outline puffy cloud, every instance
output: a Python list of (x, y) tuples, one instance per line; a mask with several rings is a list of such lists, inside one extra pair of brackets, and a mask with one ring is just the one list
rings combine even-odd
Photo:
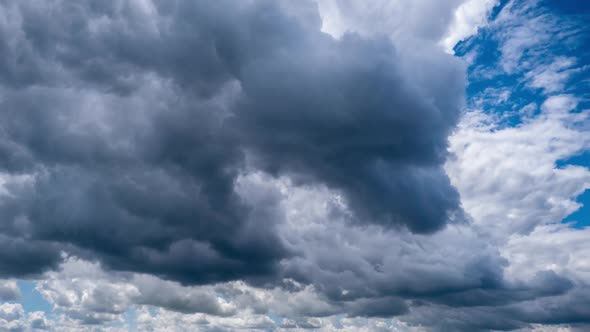
[(424, 0), (409, 1), (397, 0), (376, 0), (368, 2), (349, 0), (317, 0), (322, 22), (322, 30), (336, 37), (341, 37), (347, 32), (355, 32), (364, 35), (383, 35), (390, 36), (397, 43), (416, 43), (415, 39), (437, 42), (441, 38), (452, 21), (456, 8), (465, 6), (463, 0), (443, 0), (435, 2)]
[(444, 47), (445, 51), (452, 54), (454, 48), (457, 43), (477, 33), (478, 28), (487, 25), (489, 17), (493, 8), (499, 4), (499, 0), (469, 0), (460, 5), (455, 12), (453, 20), (447, 32), (447, 33), (441, 41), (442, 46)]
[(451, 138), (451, 149), (457, 157), (449, 159), (446, 169), (452, 180), (462, 194), (462, 203), (473, 218), (475, 222), (488, 231), (491, 236), (504, 239), (510, 234), (531, 232), (536, 226), (560, 221), (579, 208), (579, 203), (575, 202), (575, 198), (590, 186), (590, 170), (581, 166), (556, 167), (557, 161), (565, 159), (583, 152), (590, 147), (590, 139), (583, 128), (588, 119), (585, 113), (571, 112), (576, 108), (577, 99), (569, 94), (549, 97), (540, 108), (541, 113), (516, 127), (500, 127), (496, 126), (492, 115), (476, 112), (467, 115), (458, 133)]
[[(280, 232), (286, 236), (284, 241), (301, 250), (297, 257), (283, 261), (285, 279), (280, 287), (260, 288), (233, 282), (209, 286), (185, 286), (146, 275), (105, 273), (97, 264), (69, 258), (59, 273), (49, 273), (39, 285), (39, 289), (56, 308), (81, 323), (98, 322), (89, 318), (111, 321), (121, 320), (125, 311), (146, 306), (163, 307), (167, 315), (187, 318), (175, 318), (191, 326), (199, 323), (204, 331), (218, 323), (231, 331), (241, 326), (248, 331), (250, 324), (278, 316), (290, 321), (281, 323), (282, 329), (319, 326), (329, 331), (327, 323), (343, 312), (351, 316), (388, 317), (400, 314), (403, 321), (436, 331), (452, 329), (469, 331), (478, 328), (483, 331), (498, 325), (505, 318), (504, 328), (520, 328), (532, 323), (568, 322), (568, 312), (564, 310), (562, 321), (547, 321), (553, 314), (524, 310), (533, 303), (545, 307), (560, 307), (544, 298), (556, 298), (563, 304), (573, 300), (572, 294), (585, 293), (579, 278), (559, 270), (554, 272), (544, 266), (535, 266), (526, 274), (513, 273), (516, 254), (501, 253), (488, 243), (485, 234), (474, 232), (466, 225), (450, 227), (434, 235), (426, 236), (382, 230), (375, 226), (367, 228), (350, 227), (350, 216), (338, 200), (338, 195), (327, 189), (294, 187), (287, 178), (279, 181), (269, 176), (251, 175), (240, 179), (240, 188), (252, 194), (248, 199), (259, 200), (256, 193), (275, 194), (281, 197), (281, 208), (288, 214)], [(167, 324), (150, 314), (150, 324)], [(447, 314), (449, 322), (433, 318)], [(59, 300), (65, 293), (71, 300)]]
[(0, 327), (4, 330), (12, 332), (15, 331), (24, 331), (25, 327), (25, 314), (23, 309), (20, 304), (4, 303), (0, 305)]
[(10, 301), (19, 299), (21, 295), (20, 290), (15, 280), (2, 280), (4, 281), (0, 281), (0, 300), (5, 301)]
[(21, 305), (17, 303), (2, 303), (0, 306), (0, 330), (8, 332), (22, 332), (26, 331), (29, 332), (40, 331), (49, 329), (48, 321), (46, 318), (44, 313), (39, 311), (26, 313)]
[[(526, 276), (532, 271), (546, 269), (550, 269), (576, 280), (581, 283), (588, 283), (590, 270), (587, 252), (590, 250), (585, 242), (590, 229), (572, 229), (568, 224), (551, 224), (536, 228), (529, 236), (513, 236), (503, 250), (503, 255), (513, 262), (507, 270), (510, 275), (519, 276)], [(558, 248), (568, 248), (562, 251)], [(536, 255), (529, 255), (532, 251)]]
[[(240, 3), (197, 1), (119, 1), (71, 3), (55, 0), (41, 3), (12, 1), (3, 4), (3, 83), (0, 90), (2, 170), (10, 176), (28, 176), (32, 180), (10, 186), (0, 202), (3, 223), (1, 272), (13, 275), (34, 274), (56, 266), (61, 251), (94, 257), (113, 269), (151, 273), (190, 284), (243, 279), (264, 283), (280, 274), (278, 262), (294, 254), (276, 233), (283, 216), (269, 205), (266, 209), (250, 206), (234, 191), (238, 175), (258, 170), (295, 179), (298, 185), (322, 184), (342, 194), (360, 224), (371, 223), (429, 234), (463, 218), (458, 195), (441, 167), (446, 155), (447, 137), (459, 118), (464, 86), (464, 65), (439, 51), (417, 60), (398, 52), (389, 39), (348, 34), (337, 40), (319, 31), (319, 14), (311, 2), (294, 6), (270, 1), (255, 1)], [(14, 269), (16, 257), (23, 263), (23, 252), (31, 258)]]
[(34, 312), (32, 312), (28, 314), (28, 319), (30, 327), (33, 331), (44, 330), (49, 330), (51, 326), (49, 321), (46, 317), (44, 312), (38, 311)]
[(203, 313), (221, 316), (233, 315), (236, 311), (236, 307), (225, 301), (211, 286), (195, 287), (184, 287), (175, 282), (167, 281), (145, 274), (114, 273), (103, 270), (99, 264), (72, 257), (68, 257), (60, 267), (59, 271), (47, 272), (43, 279), (38, 282), (37, 289), (48, 301), (54, 309), (67, 315), (69, 319), (76, 320), (83, 324), (98, 324), (106, 322), (121, 320), (124, 313), (136, 306), (155, 306), (182, 313)]

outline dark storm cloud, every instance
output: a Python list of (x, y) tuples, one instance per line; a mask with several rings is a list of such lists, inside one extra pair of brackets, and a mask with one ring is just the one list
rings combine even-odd
[(368, 317), (382, 317), (386, 318), (399, 315), (407, 312), (408, 308), (402, 299), (393, 297), (381, 297), (383, 298), (364, 299), (354, 302), (348, 310), (350, 316), (355, 317), (359, 316)]
[(441, 109), (436, 100), (432, 103), (406, 86), (395, 62), (397, 57), (392, 47), (383, 40), (364, 41), (354, 36), (346, 36), (339, 42), (320, 34), (316, 39), (298, 41), (292, 39), (279, 54), (269, 51), (253, 64), (245, 65), (239, 74), (245, 97), (236, 116), (230, 120), (239, 137), (253, 154), (256, 165), (273, 174), (287, 173), (304, 182), (323, 182), (333, 188), (342, 190), (353, 208), (368, 220), (372, 220), (389, 225), (402, 224), (417, 232), (430, 232), (441, 228), (457, 210), (459, 198), (440, 166), (446, 150), (446, 136), (457, 118), (457, 109)]
[[(20, 139), (36, 160), (32, 163), (41, 170), (32, 187), (15, 188), (13, 198), (5, 198), (7, 217), (17, 218), (23, 213), (31, 224), (30, 235), (36, 238), (63, 243), (71, 243), (83, 249), (95, 251), (113, 267), (157, 273), (191, 282), (205, 282), (239, 277), (245, 275), (271, 272), (272, 261), (284, 253), (270, 226), (262, 227), (266, 220), (253, 220), (232, 191), (232, 183), (238, 163), (231, 160), (239, 153), (213, 136), (206, 124), (207, 116), (189, 117), (184, 111), (199, 115), (199, 110), (187, 110), (185, 105), (170, 103), (165, 107), (176, 107), (176, 113), (164, 118), (162, 114), (145, 114), (154, 111), (150, 105), (129, 103), (116, 96), (109, 101), (99, 95), (99, 103), (93, 103), (98, 96), (81, 92), (57, 96), (54, 89), (35, 89), (25, 92), (26, 98), (17, 91), (5, 100), (4, 106), (21, 110), (7, 117), (12, 125), (5, 130)], [(116, 124), (107, 123), (109, 134), (102, 132), (91, 121), (105, 121), (100, 116), (115, 117)], [(270, 233), (252, 232), (253, 223)], [(128, 122), (123, 112), (131, 112)], [(145, 128), (136, 123), (146, 120)], [(81, 128), (77, 127), (69, 121), (80, 123)], [(85, 105), (90, 108), (86, 110), (77, 105)], [(207, 110), (216, 111), (211, 105)], [(141, 111), (132, 111), (137, 106)]]
[(588, 288), (580, 285), (578, 289), (558, 295), (539, 298), (503, 306), (490, 306), (482, 305), (474, 307), (428, 306), (413, 307), (411, 316), (408, 316), (408, 321), (426, 326), (435, 332), (450, 331), (466, 332), (471, 331), (510, 331), (529, 327), (533, 324), (547, 324), (552, 325), (569, 324), (577, 325), (586, 326), (590, 318)]
[(19, 238), (12, 238), (5, 235), (0, 235), (0, 277), (17, 277), (30, 276), (35, 277), (46, 269), (56, 267), (60, 260), (60, 256), (55, 245), (45, 242)]
[(536, 274), (534, 279), (527, 283), (515, 284), (510, 284), (500, 279), (493, 283), (483, 283), (476, 288), (461, 291), (457, 290), (451, 291), (441, 295), (432, 297), (431, 300), (437, 303), (441, 303), (455, 307), (484, 306), (500, 306), (522, 301), (531, 300), (543, 297), (562, 295), (574, 287), (573, 283), (568, 279), (558, 275), (552, 271), (543, 271)]
[[(57, 1), (37, 2), (10, 1), (4, 4), (2, 82), (0, 146), (2, 171), (12, 174), (36, 173), (33, 185), (11, 189), (11, 195), (1, 200), (5, 232), (56, 244), (72, 245), (95, 255), (112, 268), (148, 272), (187, 282), (206, 282), (274, 275), (277, 261), (289, 254), (274, 230), (282, 215), (244, 205), (234, 191), (235, 178), (249, 166), (277, 175), (288, 174), (302, 183), (320, 183), (342, 192), (361, 219), (387, 225), (404, 225), (416, 232), (431, 232), (441, 228), (459, 211), (459, 196), (442, 170), (448, 135), (457, 120), (463, 88), (461, 70), (433, 72), (433, 79), (449, 89), (444, 93), (417, 86), (401, 69), (395, 49), (386, 38), (367, 40), (351, 34), (338, 41), (320, 32), (317, 11), (298, 17), (288, 16), (280, 5), (269, 0), (236, 4), (225, 1), (157, 1), (152, 9), (130, 2)], [(16, 218), (25, 218), (31, 226), (24, 230), (13, 227)], [(40, 260), (31, 270), (52, 266), (49, 260)]]

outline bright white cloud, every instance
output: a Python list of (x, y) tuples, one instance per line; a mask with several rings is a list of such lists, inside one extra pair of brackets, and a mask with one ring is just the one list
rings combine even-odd
[(460, 41), (476, 33), (479, 27), (486, 25), (493, 8), (498, 4), (499, 0), (454, 0), (432, 1), (418, 0), (414, 1), (394, 0), (364, 1), (344, 0), (318, 0), (318, 4), (322, 18), (322, 30), (337, 38), (347, 32), (355, 32), (364, 35), (383, 35), (390, 36), (397, 43), (405, 43), (409, 39), (422, 39), (437, 42), (444, 48), (446, 52), (452, 54), (454, 46)]
[[(514, 128), (501, 127), (493, 116), (478, 112), (467, 113), (459, 129), (451, 139), (451, 151), (454, 155), (447, 164), (447, 171), (463, 196), (464, 207), (473, 218), (473, 224), (453, 226), (431, 236), (417, 236), (406, 232), (384, 231), (378, 227), (351, 227), (351, 216), (339, 194), (322, 187), (298, 187), (286, 178), (277, 179), (261, 173), (251, 173), (240, 178), (236, 189), (251, 206), (261, 206), (270, 199), (280, 201), (277, 212), (285, 222), (279, 224), (279, 234), (301, 254), (283, 263), (290, 273), (304, 272), (311, 282), (329, 293), (337, 291), (344, 295), (367, 286), (394, 291), (429, 291), (478, 282), (465, 277), (464, 273), (487, 260), (493, 262), (489, 268), (507, 266), (506, 276), (515, 283), (534, 279), (537, 272), (552, 270), (578, 281), (587, 277), (585, 232), (554, 224), (579, 207), (573, 198), (590, 185), (590, 171), (581, 167), (556, 168), (555, 162), (589, 148), (590, 137), (576, 125), (586, 119), (584, 113), (571, 112), (576, 106), (577, 99), (566, 94), (548, 98), (541, 107), (541, 113)], [(37, 287), (56, 309), (67, 314), (59, 326), (75, 326), (95, 320), (122, 321), (125, 312), (134, 309), (140, 310), (137, 324), (149, 331), (184, 330), (206, 331), (213, 327), (228, 330), (252, 330), (265, 327), (288, 331), (300, 331), (306, 326), (315, 326), (321, 331), (335, 331), (339, 326), (354, 331), (415, 331), (402, 321), (380, 320), (347, 320), (332, 315), (338, 312), (338, 305), (311, 287), (288, 281), (292, 290), (262, 289), (235, 282), (214, 286), (185, 286), (146, 275), (107, 273), (97, 264), (70, 257), (58, 272), (49, 272)], [(282, 318), (277, 322), (270, 318), (270, 312)], [(155, 312), (145, 309), (152, 306), (163, 307)], [(539, 254), (532, 261), (528, 255), (533, 251)], [(424, 285), (431, 285), (432, 289), (424, 290)], [(333, 284), (343, 288), (330, 289)]]
[(48, 330), (50, 327), (44, 313), (39, 311), (26, 314), (21, 304), (15, 303), (2, 303), (0, 306), (0, 331), (13, 332), (30, 332)]
[(384, 35), (392, 37), (395, 42), (402, 42), (407, 39), (422, 39), (436, 42), (442, 37), (453, 17), (454, 10), (466, 0), (442, 0), (438, 1), (422, 0), (407, 1), (403, 0), (379, 0), (367, 1), (345, 0), (317, 0), (322, 20), (322, 30), (337, 38), (347, 32), (354, 32), (364, 35)]
[(581, 206), (574, 199), (590, 186), (590, 171), (586, 168), (578, 166), (557, 167), (556, 162), (578, 154), (590, 148), (590, 136), (580, 125), (587, 120), (587, 114), (571, 112), (576, 105), (576, 99), (568, 95), (550, 97), (542, 105), (540, 114), (515, 127), (496, 127), (494, 116), (480, 112), (468, 113), (460, 126), (458, 131), (451, 139), (451, 151), (454, 155), (447, 163), (446, 169), (454, 185), (459, 189), (465, 209), (474, 218), (474, 222), (496, 238), (503, 239), (514, 233), (529, 233), (538, 225), (559, 222)]
[(580, 229), (575, 229), (566, 224), (552, 224), (538, 227), (530, 235), (514, 235), (503, 249), (503, 254), (511, 263), (506, 272), (513, 277), (531, 276), (532, 271), (547, 270), (552, 270), (569, 277), (583, 284), (590, 284), (590, 245), (588, 245), (588, 239), (590, 235), (590, 228)]
[(548, 64), (540, 64), (525, 74), (525, 77), (529, 86), (535, 88), (543, 89), (545, 94), (555, 93), (564, 89), (567, 82), (573, 74), (579, 72), (583, 69), (575, 67), (577, 59), (572, 57), (558, 57)]
[(456, 9), (453, 20), (446, 34), (440, 42), (447, 53), (453, 54), (455, 45), (459, 42), (477, 33), (478, 29), (479, 28), (486, 25), (492, 10), (499, 2), (498, 0), (469, 0), (462, 4)]
[[(547, 65), (547, 60), (552, 59), (554, 47), (559, 45), (566, 46), (576, 42), (574, 36), (580, 31), (576, 22), (549, 13), (540, 5), (538, 0), (518, 1), (513, 0), (506, 5), (498, 15), (491, 27), (497, 40), (500, 44), (501, 55), (500, 64), (505, 73), (513, 74), (524, 71), (537, 70)], [(557, 58), (553, 64), (553, 70), (560, 70), (563, 65), (570, 66), (565, 58)], [(547, 85), (541, 81), (537, 83), (543, 88)], [(558, 80), (564, 81), (559, 76)]]

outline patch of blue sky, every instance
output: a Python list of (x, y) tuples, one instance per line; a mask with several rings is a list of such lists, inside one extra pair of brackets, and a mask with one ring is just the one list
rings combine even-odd
[[(577, 202), (581, 203), (583, 206), (575, 212), (564, 219), (563, 222), (569, 223), (573, 223), (573, 227), (578, 228), (582, 228), (590, 226), (590, 190), (586, 190), (584, 193), (577, 198)], [(564, 167), (568, 165), (574, 165), (588, 167), (590, 166), (590, 151), (585, 151), (582, 153), (567, 159), (558, 161), (557, 163), (557, 167)]]
[(51, 313), (52, 309), (50, 303), (39, 293), (35, 287), (35, 282), (31, 281), (20, 280), (16, 283), (20, 287), (21, 295), (20, 302), (26, 312), (30, 312), (41, 311), (47, 314)]
[(578, 202), (584, 205), (579, 209), (567, 217), (562, 221), (565, 223), (572, 223), (572, 227), (581, 229), (590, 226), (590, 190), (586, 190), (584, 193), (577, 198), (577, 202)]
[(123, 316), (121, 320), (111, 322), (111, 323), (107, 324), (108, 326), (118, 328), (124, 328), (126, 331), (131, 332), (137, 331), (137, 327), (136, 323), (137, 313), (135, 309), (129, 309), (121, 316)]
[(280, 325), (284, 323), (284, 317), (283, 317), (271, 310), (267, 315), (267, 317), (271, 319), (275, 324), (280, 326)]
[(537, 106), (531, 110), (528, 106), (532, 104), (540, 104), (544, 98), (537, 91), (527, 88), (523, 78), (523, 73), (507, 73), (502, 70), (500, 63), (502, 55), (499, 49), (501, 44), (495, 37), (494, 30), (485, 27), (475, 36), (459, 44), (456, 50), (458, 56), (472, 57), (472, 62), (468, 69), (469, 84), (466, 91), (468, 98), (468, 108), (496, 114), (500, 119), (499, 126), (515, 126), (522, 123), (521, 119), (524, 115), (531, 116), (538, 112)]
[(590, 13), (590, 1), (586, 0), (543, 0), (542, 5), (546, 6), (558, 14), (567, 15), (577, 15), (586, 13)]

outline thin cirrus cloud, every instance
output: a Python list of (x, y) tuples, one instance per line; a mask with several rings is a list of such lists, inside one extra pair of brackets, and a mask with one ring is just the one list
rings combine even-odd
[[(586, 229), (559, 223), (581, 205), (574, 199), (590, 186), (590, 173), (585, 165), (555, 165), (589, 149), (584, 94), (570, 87), (574, 81), (583, 84), (586, 70), (578, 41), (585, 31), (575, 28), (583, 16), (559, 16), (538, 1), (376, 1), (369, 3), (345, 0), (291, 1), (62, 1), (44, 1), (8, 1), (0, 5), (0, 203), (0, 298), (0, 329), (15, 331), (179, 331), (307, 331), (583, 331), (590, 319), (590, 295), (584, 255)], [(52, 311), (32, 311), (14, 278), (31, 280)]]

